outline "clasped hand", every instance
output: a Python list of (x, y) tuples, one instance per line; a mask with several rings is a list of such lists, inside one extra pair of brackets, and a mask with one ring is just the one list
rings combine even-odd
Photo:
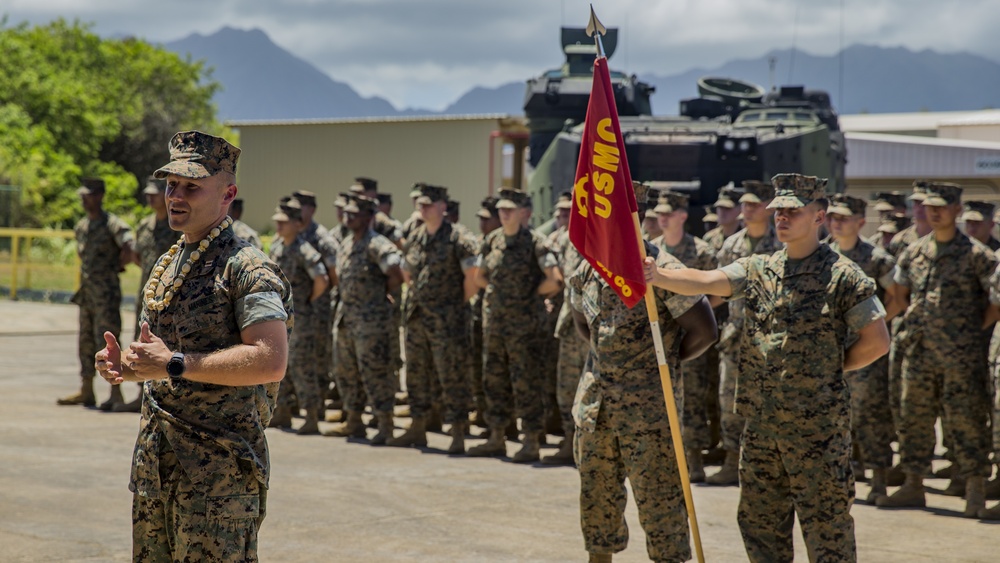
[(111, 384), (116, 385), (128, 380), (140, 380), (158, 379), (166, 376), (166, 365), (173, 354), (161, 339), (150, 332), (148, 323), (142, 322), (139, 339), (129, 345), (128, 349), (123, 358), (121, 348), (114, 334), (105, 331), (106, 347), (95, 355), (95, 367), (101, 376)]

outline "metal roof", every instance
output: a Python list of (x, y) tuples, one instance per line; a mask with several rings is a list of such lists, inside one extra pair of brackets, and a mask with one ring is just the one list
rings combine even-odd
[(839, 116), (839, 122), (842, 130), (846, 132), (870, 132), (875, 133), (884, 132), (925, 131), (935, 131), (943, 122), (970, 117), (983, 113), (980, 111), (954, 111), (950, 112), (924, 112), (844, 115)]
[(431, 115), (340, 118), (279, 119), (271, 120), (233, 120), (225, 122), (227, 126), (235, 128), (246, 127), (269, 126), (314, 125), (378, 123), (396, 123), (442, 121), (467, 121), (500, 120), (518, 117), (507, 114), (496, 113), (494, 114)]
[(845, 136), (848, 153), (846, 172), (847, 178), (911, 178), (924, 177), (931, 178), (952, 177), (997, 176), (1000, 171), (1000, 143), (995, 142), (866, 133), (848, 132)]

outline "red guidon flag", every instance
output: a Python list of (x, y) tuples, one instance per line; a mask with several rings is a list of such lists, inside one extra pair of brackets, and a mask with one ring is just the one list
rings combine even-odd
[(573, 193), (572, 208), (569, 225), (569, 238), (577, 249), (616, 292), (627, 307), (631, 308), (644, 297), (646, 289), (638, 239), (633, 216), (637, 208), (616, 108), (606, 57), (598, 57), (594, 65), (594, 79), (585, 122)]

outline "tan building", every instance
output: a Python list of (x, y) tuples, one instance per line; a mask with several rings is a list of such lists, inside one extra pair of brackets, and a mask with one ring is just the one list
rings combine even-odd
[(264, 121), (240, 121), (227, 124), (239, 130), (242, 153), (238, 170), (239, 193), (246, 201), (243, 220), (256, 229), (266, 232), (274, 231), (270, 219), (279, 197), (301, 189), (315, 192), (318, 197), (317, 221), (328, 226), (337, 223), (332, 206), (338, 193), (345, 192), (358, 175), (373, 178), (379, 182), (379, 191), (392, 194), (394, 202), (393, 216), (402, 222), (414, 211), (408, 195), (414, 182), (424, 182), (447, 187), (452, 198), (460, 202), (460, 221), (471, 228), (478, 226), (474, 214), (482, 198), (500, 185), (516, 185), (524, 175), (523, 167), (514, 166), (527, 144), (527, 132), (522, 119), (498, 115), (322, 120)]

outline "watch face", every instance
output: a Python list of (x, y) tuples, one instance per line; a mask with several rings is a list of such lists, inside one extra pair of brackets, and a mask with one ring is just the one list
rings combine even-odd
[(184, 367), (183, 356), (178, 354), (171, 358), (168, 362), (166, 369), (169, 375), (173, 377), (179, 377), (183, 374), (185, 366)]

